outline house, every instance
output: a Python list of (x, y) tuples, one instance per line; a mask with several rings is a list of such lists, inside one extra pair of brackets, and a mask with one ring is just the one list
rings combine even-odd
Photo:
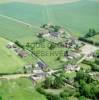
[(5, 46), (10, 49), (11, 48), (16, 48), (17, 47), (15, 43), (11, 42), (10, 42)]
[(76, 39), (74, 38), (67, 38), (67, 39), (63, 44), (64, 47), (70, 48), (74, 49), (79, 48), (82, 46), (82, 43)]
[(64, 69), (66, 70), (64, 71), (70, 72), (75, 71), (79, 71), (80, 69), (80, 67), (76, 65), (69, 64), (67, 65), (66, 65)]
[(17, 54), (22, 58), (24, 58), (28, 56), (28, 52), (23, 50), (22, 50)]
[(51, 37), (58, 38), (60, 34), (59, 32), (51, 32), (49, 33)]
[(37, 67), (38, 67), (42, 69), (42, 70), (46, 70), (48, 67), (48, 65), (42, 61), (38, 61), (36, 65), (34, 66)]
[(65, 57), (69, 59), (76, 59), (80, 57), (81, 55), (82, 54), (75, 52), (77, 51), (66, 51), (64, 54)]
[(45, 78), (48, 77), (48, 74), (44, 72), (36, 74), (32, 76), (31, 75), (31, 79), (34, 81), (37, 81)]
[(41, 68), (36, 64), (36, 65), (33, 70), (33, 73), (37, 74), (38, 73), (42, 73), (43, 72)]

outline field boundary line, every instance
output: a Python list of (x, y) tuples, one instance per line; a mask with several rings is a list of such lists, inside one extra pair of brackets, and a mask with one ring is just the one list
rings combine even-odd
[(9, 20), (14, 21), (18, 23), (19, 23), (29, 26), (27, 27), (32, 27), (37, 29), (41, 29), (41, 28), (33, 25), (29, 23), (19, 20), (19, 19), (8, 16), (1, 14), (0, 13), (0, 17), (5, 18)]

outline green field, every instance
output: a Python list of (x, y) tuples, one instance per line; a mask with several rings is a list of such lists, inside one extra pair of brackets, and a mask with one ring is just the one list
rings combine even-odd
[[(82, 0), (79, 2), (72, 3), (68, 3), (57, 5), (41, 5), (26, 3), (15, 2), (3, 3), (0, 4), (0, 36), (5, 38), (8, 40), (16, 41), (17, 40), (21, 41), (23, 43), (36, 41), (38, 40), (37, 35), (38, 32), (40, 32), (40, 25), (44, 24), (45, 23), (50, 23), (64, 26), (67, 30), (67, 28), (71, 30), (73, 35), (81, 36), (85, 34), (88, 30), (90, 28), (95, 28), (98, 32), (99, 30), (98, 26), (99, 26), (98, 20), (99, 16), (98, 9), (99, 11), (99, 3), (93, 0), (94, 1), (88, 1), (90, 0), (84, 1), (86, 0)], [(47, 63), (51, 65), (52, 67), (59, 66), (60, 66), (60, 63), (56, 62), (56, 57), (53, 57), (46, 56), (42, 57), (39, 58), (41, 58)], [(11, 64), (5, 64), (5, 61), (10, 57), (4, 57), (2, 63), (0, 63), (5, 65), (0, 65), (3, 66), (8, 66)], [(24, 61), (21, 61), (23, 60), (18, 58), (20, 63), (15, 65), (15, 66), (19, 66), (24, 64)], [(98, 39), (98, 37), (94, 37), (94, 40), (97, 41)], [(44, 48), (43, 51), (47, 51), (48, 49), (49, 48)], [(2, 49), (0, 49), (1, 53), (3, 52)], [(10, 63), (12, 61), (11, 59)], [(14, 68), (15, 67), (11, 68), (14, 69)], [(8, 70), (7, 67), (6, 70)], [(12, 65), (13, 67), (13, 62)], [(6, 0), (8, 1), (10, 0)], [(3, 44), (2, 46), (4, 46)], [(40, 49), (42, 49), (41, 47)], [(9, 60), (7, 61), (9, 62)], [(53, 61), (55, 62), (52, 62)]]
[[(69, 29), (73, 32), (73, 35), (81, 36), (85, 34), (89, 28), (94, 28), (98, 31), (99, 30), (98, 26), (99, 26), (98, 20), (99, 16), (98, 9), (99, 11), (99, 3), (93, 0), (94, 1), (88, 1), (90, 0), (84, 1), (86, 0), (82, 0), (79, 2), (62, 4), (58, 5), (41, 5), (25, 3), (15, 2), (5, 3), (1, 3), (0, 6), (0, 36), (5, 38), (9, 40), (15, 41), (18, 40), (22, 42), (23, 43), (36, 41), (38, 40), (37, 36), (36, 36), (39, 31), (40, 33), (40, 25), (44, 24), (45, 23), (50, 23), (64, 26), (64, 28)], [(50, 57), (46, 56), (44, 57), (40, 57), (42, 58), (48, 63), (54, 66), (60, 66), (60, 64), (51, 62), (52, 60), (55, 61), (56, 57)], [(94, 40), (98, 41), (98, 37), (94, 37)], [(5, 61), (6, 59), (0, 64), (5, 63)], [(21, 64), (16, 64), (16, 66), (19, 66)], [(23, 63), (25, 63), (22, 61), (18, 61)], [(48, 49), (44, 49), (45, 51)], [(4, 66), (3, 64), (2, 66)], [(56, 64), (58, 65), (55, 65)]]
[(99, 42), (99, 35), (94, 35), (96, 36), (93, 36), (89, 38), (88, 39), (93, 41), (97, 43)]
[(55, 69), (55, 68), (59, 68), (63, 66), (64, 62), (62, 62), (59, 60), (56, 59), (59, 57), (60, 57), (60, 58), (64, 56), (64, 52), (68, 49), (66, 48), (61, 48), (56, 46), (54, 49), (49, 49), (49, 47), (51, 43), (48, 41), (46, 41), (38, 43), (40, 45), (42, 45), (37, 47), (35, 46), (34, 45), (33, 52), (35, 52), (37, 56), (41, 59), (47, 64), (50, 66), (48, 67)]
[(28, 26), (21, 23), (16, 22), (5, 18), (0, 17), (0, 36), (1, 36), (10, 40), (16, 41), (17, 40), (21, 41), (22, 43), (26, 42), (24, 43), (29, 42), (35, 40), (36, 40), (36, 35), (35, 37), (36, 34), (39, 30), (39, 28), (35, 28), (29, 27)]
[[(73, 35), (78, 36), (84, 36), (89, 29), (89, 28), (93, 28), (97, 31), (99, 31), (99, 3), (94, 0), (80, 0), (79, 2), (71, 3), (55, 3), (62, 0), (34, 0), (35, 3), (33, 3), (33, 0), (32, 1), (32, 3), (30, 3), (31, 0), (0, 0), (0, 73), (11, 73), (19, 71), (22, 71), (23, 66), (27, 64), (31, 63), (35, 64), (37, 62), (37, 58), (33, 57), (30, 55), (27, 57), (23, 59), (16, 55), (16, 54), (13, 50), (9, 49), (6, 48), (7, 43), (11, 40), (11, 41), (15, 41), (17, 40), (24, 44), (28, 42), (32, 43), (32, 42), (36, 41), (37, 42), (38, 40), (37, 33), (40, 32), (40, 25), (48, 23), (57, 25), (62, 26), (66, 29), (70, 30)], [(45, 96), (37, 92), (31, 80), (24, 78), (20, 78), (18, 79), (12, 80), (0, 79), (0, 98), (2, 95), (2, 100), (46, 100)], [(59, 57), (64, 57), (57, 54), (59, 53), (56, 53), (56, 55), (41, 55), (43, 54), (38, 55), (38, 58), (42, 60), (47, 64), (49, 65), (49, 68), (56, 69), (54, 68), (59, 68), (63, 66), (65, 62), (56, 59)], [(48, 48), (49, 43), (46, 41), (44, 42), (45, 46), (44, 48), (40, 47), (41, 48), (34, 48), (33, 51), (40, 52), (48, 53), (53, 52), (51, 53), (62, 50), (63, 52), (66, 51), (66, 48), (60, 48), (56, 47), (55, 49), (51, 50)], [(68, 74), (69, 73), (64, 74), (68, 77), (72, 78), (76, 76), (76, 72)], [(89, 66), (85, 64), (81, 64), (81, 67), (85, 69), (90, 69), (90, 66)], [(90, 40), (99, 41), (99, 37), (95, 36), (89, 39), (92, 39)], [(71, 97), (71, 99), (69, 100), (73, 100), (75, 99)], [(25, 2), (19, 2), (21, 1), (27, 1)], [(54, 5), (50, 5), (52, 4), (52, 1)], [(17, 2), (12, 2), (12, 1), (16, 1)], [(29, 1), (28, 3), (26, 2)]]
[(20, 68), (24, 66), (25, 62), (14, 53), (16, 52), (13, 52), (13, 51), (6, 48), (6, 46), (9, 41), (6, 40), (2, 38), (0, 38), (0, 73), (7, 73), (5, 72), (9, 73), (7, 72), (13, 72)]
[(7, 48), (6, 46), (9, 42), (9, 41), (5, 39), (0, 37), (0, 73), (11, 73), (19, 71), (22, 71), (22, 69), (24, 66), (25, 65), (31, 63), (35, 64), (37, 60), (36, 58), (31, 56), (31, 54), (29, 54), (29, 56), (23, 59), (21, 58), (17, 55), (16, 54), (13, 50)]
[[(41, 24), (48, 23), (52, 23), (57, 25), (61, 25), (65, 27), (65, 28), (69, 28), (73, 33), (75, 35), (80, 36), (85, 34), (89, 28), (95, 28), (98, 32), (99, 30), (99, 25), (98, 21), (99, 15), (98, 10), (99, 12), (99, 3), (93, 0), (93, 1), (86, 0), (82, 0), (79, 2), (62, 4), (58, 5), (42, 5), (30, 4), (14, 2), (12, 3), (0, 4), (0, 15), (2, 15), (8, 16), (12, 18), (16, 18), (17, 19), (33, 25), (35, 27), (35, 26), (39, 27)], [(34, 33), (38, 32), (38, 29), (36, 28), (27, 29), (29, 28), (19, 23), (18, 22), (9, 20), (5, 18), (1, 19), (3, 18), (0, 16), (0, 34), (1, 36), (5, 36), (10, 39), (18, 39), (24, 41), (28, 39), (30, 40), (28, 41), (32, 40), (32, 37)], [(5, 34), (8, 34), (9, 32), (10, 36), (9, 36)], [(10, 25), (8, 24), (9, 22), (10, 24)]]
[(46, 100), (46, 98), (42, 95), (38, 93), (35, 89), (31, 80), (23, 78), (19, 78), (21, 79), (9, 80), (11, 81), (7, 80), (3, 80), (5, 79), (0, 80), (0, 96), (2, 96), (2, 100)]

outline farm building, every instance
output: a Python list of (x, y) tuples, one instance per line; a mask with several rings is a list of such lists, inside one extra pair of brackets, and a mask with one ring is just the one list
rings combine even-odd
[(18, 55), (22, 58), (24, 58), (28, 56), (28, 52), (23, 50), (19, 52)]
[(81, 55), (81, 54), (74, 51), (66, 51), (64, 55), (66, 58), (71, 59), (75, 59), (80, 57)]
[(76, 47), (80, 48), (82, 45), (82, 43), (76, 39), (74, 38), (68, 38), (63, 44), (64, 47), (71, 48), (78, 48)]
[(5, 46), (8, 48), (16, 48), (17, 47), (15, 43), (11, 42), (10, 42)]
[(60, 34), (59, 32), (50, 32), (49, 34), (51, 37), (58, 38)]
[(40, 73), (36, 73), (35, 75), (31, 76), (31, 79), (34, 81), (40, 80), (45, 78), (48, 77), (48, 74), (44, 72)]
[(80, 69), (80, 67), (76, 65), (69, 64), (65, 66), (65, 71), (69, 72), (74, 71), (79, 71)]
[(45, 70), (48, 68), (48, 65), (42, 61), (38, 61), (36, 65), (35, 66), (35, 67), (39, 67), (40, 69)]

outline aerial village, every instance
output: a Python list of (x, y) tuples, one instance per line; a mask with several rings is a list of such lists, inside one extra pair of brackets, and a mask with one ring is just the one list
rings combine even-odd
[[(81, 63), (85, 60), (91, 60), (96, 58), (97, 57), (96, 52), (97, 51), (99, 51), (99, 48), (87, 43), (81, 41), (74, 37), (70, 34), (68, 33), (70, 32), (66, 32), (64, 28), (59, 26), (49, 25), (51, 24), (46, 24), (41, 26), (42, 30), (41, 32), (37, 33), (37, 37), (40, 38), (42, 38), (48, 41), (56, 44), (60, 48), (68, 48), (68, 50), (64, 51), (64, 52), (63, 56), (61, 60), (68, 62), (67, 61), (69, 62), (64, 65), (65, 66), (59, 66), (67, 73), (69, 73), (79, 71), (81, 68), (80, 63)], [(38, 58), (38, 60), (34, 65), (31, 61), (31, 63), (27, 63), (27, 64), (23, 66), (24, 73), (31, 74), (31, 76), (29, 76), (33, 79), (31, 80), (35, 80), (35, 81), (43, 79), (49, 76), (58, 71), (58, 69), (51, 69), (47, 63), (41, 59)], [(34, 55), (28, 50), (30, 49), (27, 49), (23, 46), (17, 41), (14, 43), (15, 42), (10, 42), (6, 45), (6, 49), (7, 48), (15, 52), (17, 56), (18, 56), (23, 59), (27, 57), (31, 54)], [(36, 56), (35, 54), (34, 56)]]
[[(22, 68), (23, 68), (21, 72), (17, 72), (14, 74), (19, 74), (18, 78), (19, 77), (26, 77), (32, 80), (33, 84), (36, 85), (42, 82), (43, 82), (43, 85), (40, 86), (42, 87), (37, 89), (41, 94), (42, 92), (46, 94), (46, 92), (43, 92), (47, 89), (52, 89), (52, 91), (54, 91), (53, 89), (58, 89), (68, 85), (71, 89), (77, 88), (79, 87), (76, 82), (81, 76), (77, 76), (77, 73), (82, 73), (82, 71), (87, 74), (82, 74), (86, 76), (83, 76), (83, 78), (88, 80), (91, 76), (91, 79), (98, 81), (99, 79), (99, 72), (98, 74), (99, 68), (99, 47), (86, 42), (82, 41), (75, 37), (70, 34), (70, 32), (66, 31), (63, 27), (47, 24), (41, 26), (42, 30), (37, 34), (38, 41), (39, 39), (40, 41), (36, 43), (40, 43), (39, 44), (45, 43), (47, 42), (49, 46), (47, 48), (45, 47), (41, 48), (33, 46), (33, 43), (27, 43), (26, 45), (22, 45), (19, 41), (11, 42), (10, 41), (7, 45), (6, 43), (6, 48), (13, 52), (19, 57), (22, 59), (25, 59), (31, 55), (32, 57), (36, 59), (36, 62), (34, 63), (31, 61), (27, 62)], [(52, 60), (54, 57), (53, 55), (51, 59), (50, 56), (46, 55), (45, 56), (45, 61), (42, 55), (39, 55), (34, 51), (38, 49), (38, 48), (41, 50), (45, 50), (44, 53), (45, 54), (46, 54), (46, 50), (53, 51), (56, 49), (54, 48), (58, 48), (57, 50), (61, 49), (63, 50), (62, 52), (63, 54), (55, 57), (55, 60)], [(58, 67), (59, 68), (53, 68), (54, 64), (57, 65), (58, 62), (63, 64)], [(46, 62), (50, 60), (51, 60), (49, 63)], [(53, 64), (50, 63), (53, 62)], [(42, 89), (43, 87), (44, 91)], [(39, 53), (40, 54), (40, 50)]]

